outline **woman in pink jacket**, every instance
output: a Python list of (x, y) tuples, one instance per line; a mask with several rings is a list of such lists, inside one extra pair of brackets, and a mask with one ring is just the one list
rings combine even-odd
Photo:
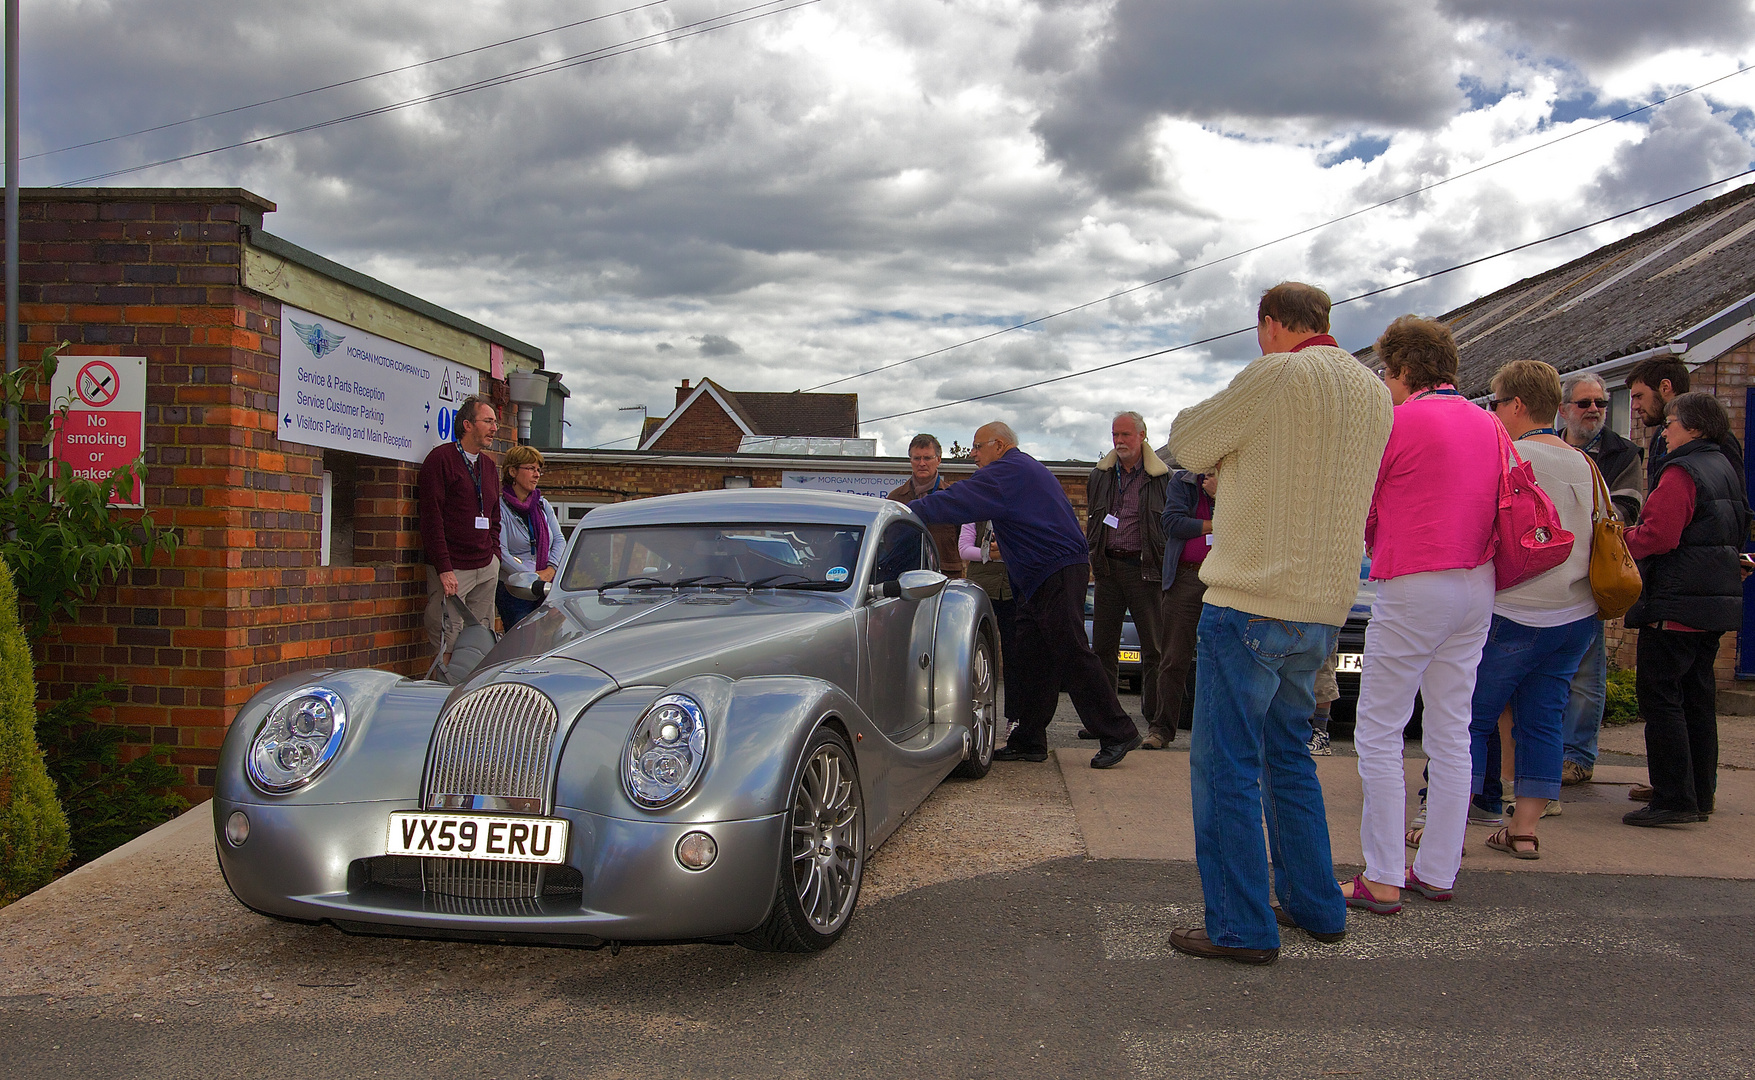
[[(1432, 899), (1448, 899), (1460, 864), (1471, 785), (1470, 706), (1478, 663), (1491, 618), (1496, 585), (1491, 550), (1501, 474), (1498, 423), (1456, 391), (1457, 350), (1447, 326), (1406, 315), (1390, 325), (1375, 345), (1395, 407), (1392, 432), (1381, 463), (1366, 530), (1372, 578), (1379, 582), (1366, 637), (1355, 737), (1364, 797), (1361, 834), (1366, 870), (1343, 887), (1348, 905), (1387, 915), (1401, 910), (1401, 888), (1413, 888)], [(1405, 805), (1404, 736), (1417, 691), (1424, 699), (1422, 742), (1430, 763), (1424, 840), (1411, 871), (1406, 865), (1403, 830)]]

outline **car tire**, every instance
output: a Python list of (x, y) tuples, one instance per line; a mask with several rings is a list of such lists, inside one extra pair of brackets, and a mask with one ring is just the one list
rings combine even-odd
[(738, 938), (739, 943), (757, 951), (812, 952), (828, 948), (843, 934), (856, 905), (866, 859), (863, 802), (856, 764), (846, 740), (832, 728), (820, 726), (807, 743), (786, 807), (776, 894), (764, 924)]
[(956, 767), (951, 775), (968, 779), (980, 779), (986, 776), (991, 767), (996, 746), (998, 720), (996, 690), (997, 681), (992, 647), (986, 632), (978, 632), (971, 655), (970, 692), (972, 715), (971, 729), (972, 741), (970, 756)]

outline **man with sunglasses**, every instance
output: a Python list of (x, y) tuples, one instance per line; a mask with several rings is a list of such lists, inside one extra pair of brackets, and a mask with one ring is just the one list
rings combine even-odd
[[(1644, 498), (1643, 449), (1607, 426), (1609, 399), (1604, 383), (1594, 374), (1579, 374), (1565, 381), (1559, 415), (1564, 440), (1590, 457), (1604, 478), (1617, 513), (1626, 525), (1637, 523)], [(1607, 662), (1603, 624), (1599, 623), (1571, 684), (1563, 719), (1562, 785), (1586, 784), (1592, 777), (1598, 753), (1598, 738), (1606, 704)]]
[(1565, 441), (1590, 456), (1603, 476), (1622, 521), (1629, 525), (1637, 522), (1644, 495), (1642, 448), (1607, 427), (1609, 396), (1602, 380), (1593, 374), (1576, 375), (1566, 381), (1560, 413)]

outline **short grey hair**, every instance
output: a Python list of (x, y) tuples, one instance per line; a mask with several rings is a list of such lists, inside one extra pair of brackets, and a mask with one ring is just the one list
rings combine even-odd
[(1599, 376), (1589, 373), (1583, 373), (1570, 376), (1563, 382), (1562, 393), (1562, 404), (1571, 404), (1572, 395), (1578, 386), (1585, 383), (1593, 383), (1606, 393), (1606, 384)]
[(1711, 393), (1695, 391), (1678, 395), (1665, 405), (1665, 416), (1679, 421), (1683, 427), (1699, 433), (1700, 437), (1721, 444), (1730, 431), (1728, 414), (1723, 405)]
[(1116, 420), (1126, 417), (1134, 421), (1137, 427), (1138, 433), (1143, 437), (1148, 435), (1147, 424), (1144, 418), (1139, 412), (1130, 410), (1116, 413), (1112, 419), (1112, 424)]
[(1018, 445), (1018, 440), (1016, 434), (1010, 426), (1002, 421), (992, 421), (987, 425), (983, 425), (994, 429), (995, 437), (1000, 439), (1006, 444), (1014, 447)]

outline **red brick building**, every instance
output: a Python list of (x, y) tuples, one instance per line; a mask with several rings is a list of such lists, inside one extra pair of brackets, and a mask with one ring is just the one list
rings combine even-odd
[[(677, 388), (675, 407), (666, 417), (648, 417), (643, 427), (640, 450), (721, 454), (769, 451), (777, 440), (859, 440), (858, 398), (856, 394), (732, 392), (706, 378), (693, 388), (685, 378)], [(875, 450), (875, 442), (860, 448), (867, 457)]]
[(283, 307), (320, 316), (338, 333), (395, 347), (491, 396), (505, 419), (515, 418), (504, 375), (542, 369), (541, 350), (329, 261), (263, 230), (274, 203), (242, 189), (26, 189), (21, 197), (21, 361), (31, 363), (53, 342), (69, 341), (68, 353), (146, 357), (146, 504), (158, 523), (174, 529), (182, 542), (174, 557), (134, 572), (42, 643), (38, 681), (42, 696), (58, 700), (72, 687), (112, 678), (127, 687), (113, 717), (130, 728), (134, 753), (162, 747), (183, 773), (188, 796), (205, 798), (225, 729), (239, 708), (264, 682), (312, 666), (373, 666), (419, 675), (431, 659), (419, 622), (425, 589), (414, 496), (417, 463), (297, 442), (280, 388), (282, 348), (298, 341), (283, 326)]

